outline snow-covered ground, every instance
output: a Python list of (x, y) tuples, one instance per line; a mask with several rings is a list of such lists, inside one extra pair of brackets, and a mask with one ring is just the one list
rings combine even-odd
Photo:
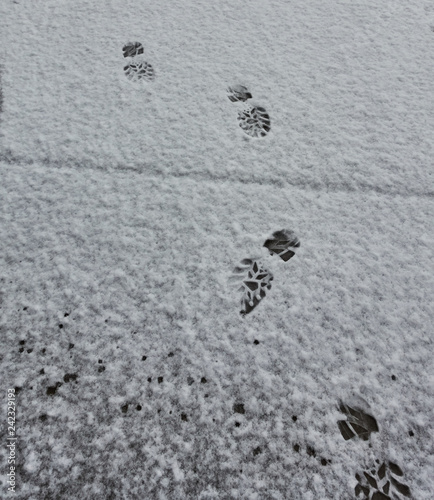
[[(259, 0), (210, 2), (205, 0), (76, 2), (56, 0), (5, 0), (0, 6), (0, 66), (3, 101), (0, 110), (0, 257), (2, 440), (0, 499), (7, 496), (6, 389), (17, 387), (17, 499), (248, 499), (432, 499), (434, 495), (434, 443), (433, 284), (434, 4), (430, 1)], [(240, 316), (243, 258), (261, 263), (270, 281), (264, 299), (248, 314)], [(292, 229), (302, 243), (287, 263), (262, 246), (275, 230)], [(228, 100), (228, 86), (244, 85), (253, 97), (244, 102)], [(125, 75), (137, 62), (148, 69), (144, 78), (133, 82)], [(141, 42), (144, 53), (125, 58), (122, 50), (127, 42)], [(236, 119), (257, 107), (262, 118)], [(265, 136), (253, 139), (247, 127), (257, 127)]]

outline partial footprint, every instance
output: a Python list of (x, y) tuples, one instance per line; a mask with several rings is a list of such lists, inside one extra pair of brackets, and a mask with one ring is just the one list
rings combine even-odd
[(396, 478), (403, 476), (403, 472), (397, 464), (388, 461), (384, 462), (380, 465), (380, 461), (376, 459), (376, 463), (369, 469), (363, 472), (363, 475), (356, 474), (356, 478), (358, 482), (355, 488), (355, 494), (357, 498), (364, 500), (400, 500), (404, 497), (411, 498), (410, 488)]
[(263, 246), (269, 249), (270, 255), (276, 254), (284, 261), (286, 262), (295, 255), (295, 249), (300, 247), (300, 242), (298, 238), (292, 230), (283, 229), (278, 231), (274, 232), (271, 238), (267, 239)]
[(341, 402), (339, 407), (340, 411), (346, 415), (347, 419), (338, 421), (338, 425), (341, 433), (345, 440), (353, 439), (356, 435), (366, 442), (369, 438), (371, 433), (379, 431), (378, 425), (376, 419), (372, 416), (366, 413), (361, 408), (352, 407)]
[(136, 57), (129, 62), (124, 68), (124, 72), (128, 79), (133, 82), (138, 82), (153, 81), (155, 77), (155, 73), (152, 65), (145, 61)]
[(128, 42), (122, 49), (124, 58), (125, 57), (134, 57), (137, 55), (143, 54), (144, 50), (143, 45), (139, 42)]
[(231, 102), (244, 102), (253, 97), (252, 96), (252, 95), (245, 86), (241, 85), (234, 85), (236, 86), (228, 87), (227, 91), (228, 93), (228, 97)]
[(259, 106), (255, 107), (249, 107), (239, 112), (238, 117), (239, 124), (243, 131), (248, 135), (255, 138), (259, 137), (263, 137), (267, 135), (271, 128), (270, 123), (270, 118), (268, 114), (264, 108)]
[(238, 291), (242, 292), (241, 303), (241, 309), (240, 314), (244, 316), (252, 311), (266, 295), (266, 290), (271, 290), (271, 283), (273, 276), (262, 264), (258, 259), (243, 259), (239, 265), (234, 268), (233, 273), (229, 280), (233, 284), (238, 287)]

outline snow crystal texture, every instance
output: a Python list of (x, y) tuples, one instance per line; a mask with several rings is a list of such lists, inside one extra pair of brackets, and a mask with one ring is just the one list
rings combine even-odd
[[(433, 248), (434, 6), (431, 1), (349, 2), (342, 0), (160, 1), (114, 0), (102, 6), (94, 2), (6, 0), (0, 4), (0, 332), (0, 377), (2, 394), (15, 387), (18, 413), (17, 494), (18, 499), (214, 499), (255, 500), (384, 498), (432, 499), (434, 488)], [(242, 261), (260, 262), (264, 293), (240, 314), (243, 284), (228, 285)], [(264, 246), (276, 232), (296, 237), (286, 260)], [(7, 496), (6, 451), (0, 455), (0, 497)], [(0, 435), (7, 436), (4, 417)]]

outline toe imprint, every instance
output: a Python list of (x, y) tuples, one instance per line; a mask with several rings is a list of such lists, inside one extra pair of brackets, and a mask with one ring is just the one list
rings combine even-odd
[(271, 282), (273, 278), (272, 274), (265, 268), (259, 260), (255, 259), (244, 259), (233, 271), (230, 281), (232, 284), (238, 287), (238, 291), (242, 292), (241, 303), (241, 309), (240, 314), (244, 316), (252, 311), (266, 295), (266, 291), (271, 289)]
[(143, 60), (139, 60), (138, 58), (133, 58), (124, 68), (124, 72), (128, 79), (133, 82), (142, 81), (150, 81), (154, 80), (155, 76), (154, 70), (151, 64)]
[[(410, 488), (406, 484), (402, 483), (403, 472), (399, 466), (393, 462), (387, 461), (380, 464), (380, 460), (376, 460), (372, 467), (364, 471), (363, 474), (356, 474), (355, 476), (358, 482), (355, 488), (355, 496), (364, 500), (399, 500), (403, 498), (411, 498)], [(397, 477), (400, 478), (399, 482)]]
[(264, 108), (260, 107), (250, 107), (239, 112), (238, 117), (240, 127), (241, 127), (246, 134), (252, 137), (263, 137), (267, 135), (271, 128), (270, 123), (270, 118), (268, 114)]

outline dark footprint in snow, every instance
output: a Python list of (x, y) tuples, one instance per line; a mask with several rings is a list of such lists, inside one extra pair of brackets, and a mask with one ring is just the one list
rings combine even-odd
[(155, 77), (155, 72), (151, 64), (145, 61), (138, 58), (133, 58), (124, 68), (124, 72), (128, 79), (133, 82), (146, 82), (153, 81)]
[(286, 262), (295, 255), (295, 250), (300, 247), (300, 242), (298, 238), (292, 230), (283, 229), (278, 231), (274, 232), (271, 238), (267, 239), (263, 246), (269, 249), (270, 255), (276, 254), (284, 261)]
[(253, 97), (252, 96), (252, 95), (245, 86), (241, 85), (234, 85), (236, 86), (228, 87), (227, 91), (228, 93), (228, 97), (231, 102), (244, 102)]
[(239, 112), (238, 117), (239, 125), (245, 133), (251, 137), (265, 137), (269, 132), (271, 127), (270, 122), (270, 118), (268, 114), (264, 108), (259, 106), (255, 107), (249, 107)]
[[(357, 499), (368, 500), (400, 500), (404, 498), (411, 498), (410, 488), (406, 484), (402, 483), (403, 472), (397, 464), (388, 461), (384, 462), (380, 465), (380, 461), (376, 459), (376, 463), (371, 468), (364, 471), (363, 474), (356, 474), (356, 478), (358, 482), (355, 488), (355, 494)], [(400, 480), (397, 479), (399, 476)]]
[(346, 415), (347, 419), (338, 421), (338, 425), (341, 433), (345, 440), (353, 439), (356, 435), (366, 442), (369, 438), (371, 433), (380, 431), (376, 420), (373, 416), (366, 413), (361, 409), (347, 405), (341, 402), (339, 407), (340, 411)]
[(266, 291), (271, 289), (271, 282), (273, 278), (272, 274), (265, 268), (259, 260), (255, 259), (243, 259), (239, 265), (234, 268), (232, 275), (228, 281), (238, 287), (238, 291), (242, 292), (241, 303), (241, 309), (240, 314), (244, 316), (252, 311), (266, 295)]
[(139, 42), (128, 42), (122, 49), (124, 58), (125, 57), (134, 57), (137, 55), (143, 54), (144, 50), (143, 45)]

